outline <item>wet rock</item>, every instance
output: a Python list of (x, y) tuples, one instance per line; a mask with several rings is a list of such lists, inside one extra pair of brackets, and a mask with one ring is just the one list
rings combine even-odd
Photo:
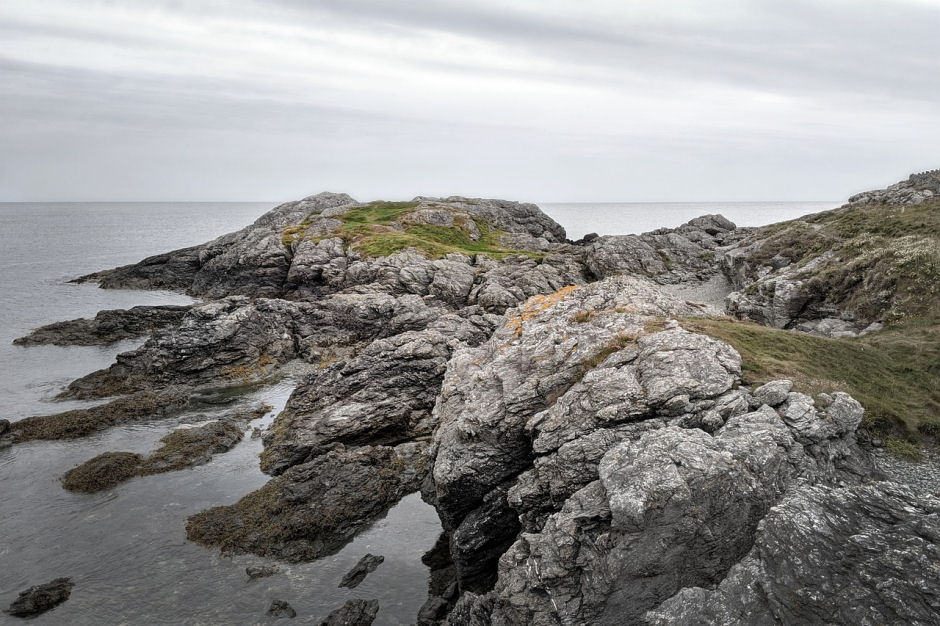
[(384, 556), (378, 556), (370, 554), (365, 554), (351, 570), (344, 575), (338, 587), (355, 588), (364, 580), (367, 575), (375, 570), (384, 560)]
[(423, 604), (418, 613), (417, 618), (417, 622), (418, 626), (427, 626), (439, 624), (446, 616), (450, 608), (450, 603), (442, 597), (431, 597)]
[(168, 388), (160, 392), (144, 391), (100, 405), (84, 409), (77, 409), (51, 415), (28, 417), (10, 424), (10, 433), (15, 441), (71, 439), (86, 436), (112, 426), (165, 417), (181, 410), (186, 406), (188, 395), (184, 389)]
[(194, 246), (148, 257), (135, 264), (102, 271), (83, 276), (72, 281), (77, 283), (96, 282), (103, 288), (128, 289), (161, 289), (185, 291), (189, 288), (200, 267), (199, 257), (201, 246)]
[(377, 600), (358, 600), (349, 600), (341, 607), (333, 611), (323, 620), (319, 622), (319, 626), (368, 626), (372, 624), (379, 610), (379, 604)]
[(90, 493), (108, 489), (135, 476), (143, 476), (179, 470), (207, 463), (214, 455), (230, 450), (244, 436), (241, 428), (231, 420), (216, 420), (202, 426), (178, 429), (161, 438), (162, 446), (145, 458), (139, 454), (123, 452), (112, 452), (101, 454), (70, 470), (63, 476), (63, 488), (72, 491)]
[(356, 535), (382, 516), (405, 495), (418, 489), (427, 472), (427, 443), (406, 443), (395, 447), (371, 446), (347, 449), (340, 444), (333, 450), (310, 461), (292, 467), (256, 491), (249, 494), (233, 505), (212, 508), (190, 517), (187, 522), (187, 537), (192, 541), (236, 553), (248, 552), (292, 562), (307, 561), (337, 552)]
[(14, 340), (13, 344), (26, 346), (48, 344), (64, 346), (69, 345), (99, 345), (139, 337), (180, 323), (191, 306), (159, 305), (157, 306), (136, 306), (130, 309), (102, 310), (92, 319), (79, 319), (53, 323), (34, 330), (28, 335)]
[(278, 566), (268, 565), (255, 565), (246, 567), (246, 574), (249, 580), (273, 576), (275, 574), (279, 571)]
[(274, 617), (279, 618), (285, 617), (288, 618), (295, 618), (297, 614), (290, 604), (285, 601), (279, 600), (273, 600), (268, 610), (268, 614)]
[(31, 587), (21, 592), (17, 598), (6, 610), (8, 614), (18, 617), (32, 617), (46, 612), (64, 602), (69, 598), (74, 585), (69, 578), (57, 578), (51, 582)]
[(885, 624), (926, 624), (935, 622), (940, 606), (940, 501), (895, 483), (883, 482), (847, 488), (819, 486), (801, 488), (786, 496), (761, 522), (753, 548), (713, 590), (700, 587), (687, 587), (646, 615), (646, 622), (659, 625), (719, 624), (724, 625), (799, 623)]
[(10, 430), (10, 424), (9, 420), (5, 419), (0, 419), (0, 437), (6, 435)]

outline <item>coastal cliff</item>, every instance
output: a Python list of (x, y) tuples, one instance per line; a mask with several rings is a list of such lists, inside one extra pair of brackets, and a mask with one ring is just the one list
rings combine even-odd
[(874, 441), (914, 455), (939, 434), (940, 175), (929, 171), (883, 191), (861, 194), (839, 209), (761, 228), (739, 228), (718, 214), (700, 217), (677, 228), (569, 241), (563, 228), (532, 204), (456, 197), (361, 203), (344, 194), (324, 193), (279, 206), (246, 228), (203, 244), (79, 278), (107, 288), (176, 289), (203, 299), (190, 308), (114, 312), (39, 329), (21, 343), (99, 343), (153, 332), (139, 348), (119, 355), (114, 364), (70, 383), (61, 397), (111, 399), (92, 409), (0, 423), (2, 441), (81, 436), (98, 429), (177, 410), (208, 389), (263, 384), (295, 365), (308, 371), (265, 436), (260, 464), (272, 481), (234, 504), (210, 509), (189, 518), (187, 537), (204, 545), (296, 562), (332, 554), (415, 490), (436, 509), (444, 528), (442, 570), (448, 572), (417, 618), (420, 624), (933, 623), (940, 614), (940, 500), (937, 492), (896, 482), (872, 456)]

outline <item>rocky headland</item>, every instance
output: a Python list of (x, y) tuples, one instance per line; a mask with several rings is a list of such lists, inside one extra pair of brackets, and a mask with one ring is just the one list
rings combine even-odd
[[(532, 204), (452, 197), (361, 204), (344, 194), (324, 193), (277, 207), (244, 229), (204, 244), (80, 278), (105, 288), (176, 289), (202, 300), (182, 310), (109, 312), (36, 330), (24, 343), (92, 343), (152, 332), (142, 346), (119, 355), (113, 365), (70, 383), (62, 398), (111, 399), (98, 407), (0, 424), (0, 437), (9, 442), (81, 436), (118, 423), (167, 415), (212, 390), (264, 384), (299, 362), (309, 371), (265, 435), (260, 465), (273, 479), (233, 505), (212, 508), (189, 518), (187, 537), (204, 545), (296, 562), (332, 555), (409, 493), (417, 491), (437, 510), (445, 532), (434, 552), (430, 596), (417, 619), (420, 624), (935, 623), (940, 615), (940, 493), (876, 460), (886, 452), (905, 455), (927, 475), (938, 471), (930, 448), (940, 433), (940, 325), (940, 173), (934, 170), (884, 190), (855, 196), (839, 209), (765, 227), (741, 229), (717, 214), (646, 234), (567, 239), (563, 228)], [(71, 477), (93, 487), (206, 460), (242, 434), (218, 421), (206, 434), (220, 445), (160, 462), (161, 455), (93, 458)], [(361, 601), (330, 618), (372, 622), (379, 605)]]

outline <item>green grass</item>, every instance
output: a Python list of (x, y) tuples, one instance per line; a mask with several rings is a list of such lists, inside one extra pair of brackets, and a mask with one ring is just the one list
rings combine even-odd
[(715, 337), (731, 344), (742, 356), (744, 382), (751, 385), (782, 378), (793, 380), (796, 389), (811, 394), (833, 391), (845, 391), (861, 402), (867, 411), (863, 425), (872, 430), (896, 433), (906, 437), (934, 436), (940, 426), (940, 351), (940, 320), (923, 320), (852, 339), (829, 339), (727, 319), (688, 318), (682, 321), (687, 329)]
[[(355, 208), (338, 217), (343, 223), (336, 234), (344, 239), (347, 247), (355, 250), (368, 257), (382, 257), (413, 248), (431, 258), (440, 258), (450, 253), (460, 253), (472, 256), (483, 253), (498, 259), (513, 254), (521, 254), (540, 260), (545, 255), (534, 251), (505, 248), (500, 243), (500, 238), (506, 232), (491, 227), (485, 220), (474, 218), (473, 222), (481, 236), (476, 240), (472, 239), (470, 226), (461, 216), (457, 216), (452, 227), (405, 222), (400, 219), (418, 207), (418, 202), (391, 202), (379, 201)], [(282, 242), (288, 247), (304, 235), (306, 224), (284, 228)]]

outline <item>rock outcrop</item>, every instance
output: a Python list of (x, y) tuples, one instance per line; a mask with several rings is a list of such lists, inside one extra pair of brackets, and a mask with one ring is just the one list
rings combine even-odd
[(136, 306), (129, 309), (102, 310), (92, 319), (79, 319), (54, 323), (35, 329), (28, 335), (16, 339), (13, 343), (19, 345), (100, 345), (143, 336), (158, 330), (178, 325), (190, 307), (178, 305), (160, 305), (156, 306)]
[(341, 607), (333, 611), (323, 620), (319, 622), (319, 626), (368, 626), (372, 624), (379, 610), (379, 604), (377, 600), (358, 600), (349, 600)]
[(31, 587), (20, 593), (18, 597), (4, 612), (14, 616), (24, 618), (30, 618), (46, 612), (54, 608), (68, 599), (74, 586), (70, 578), (57, 578), (51, 582)]
[(849, 198), (849, 204), (873, 204), (918, 205), (940, 195), (940, 168), (911, 175), (907, 180), (896, 183), (882, 190), (869, 191), (854, 195)]
[(233, 505), (212, 508), (190, 517), (187, 523), (187, 535), (190, 540), (236, 553), (248, 552), (292, 562), (309, 561), (338, 551), (359, 532), (381, 517), (405, 495), (418, 489), (426, 473), (427, 459), (427, 443), (406, 443), (395, 447), (367, 446), (346, 450), (342, 445), (306, 463), (294, 466)]
[(894, 483), (883, 482), (845, 488), (818, 485), (797, 489), (772, 508), (759, 526), (753, 548), (713, 589), (688, 586), (646, 615), (646, 622), (659, 626), (711, 624), (724, 626), (793, 623), (865, 624), (932, 624), (940, 613), (940, 603), (936, 591), (940, 586), (940, 501)]

